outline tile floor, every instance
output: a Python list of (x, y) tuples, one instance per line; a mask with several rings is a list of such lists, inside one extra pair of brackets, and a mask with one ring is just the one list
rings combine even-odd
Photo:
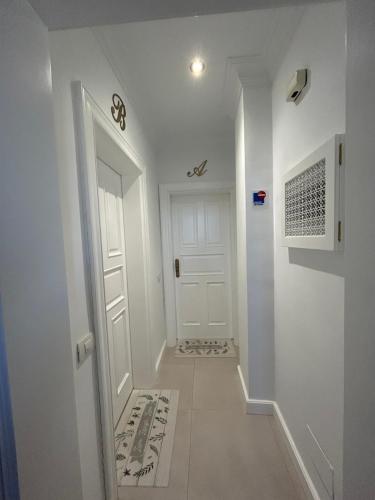
[(119, 500), (304, 500), (303, 492), (296, 473), (280, 441), (272, 417), (264, 416), (246, 415), (242, 392), (237, 370), (237, 360), (233, 358), (212, 359), (208, 358), (175, 358), (173, 349), (167, 349), (162, 360), (156, 388), (180, 389), (179, 408), (169, 484), (168, 488), (140, 488), (123, 487), (119, 488)]

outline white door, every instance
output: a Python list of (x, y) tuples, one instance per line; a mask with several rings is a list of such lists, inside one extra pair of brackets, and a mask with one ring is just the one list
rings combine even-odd
[(113, 407), (113, 418), (115, 427), (118, 421), (133, 388), (131, 359), (128, 298), (127, 293), (124, 232), (122, 177), (109, 166), (97, 158), (98, 188), (99, 209), (102, 247), (105, 297), (110, 370)]
[(179, 339), (188, 338), (232, 338), (231, 305), (230, 249), (229, 224), (230, 206), (229, 195), (221, 194), (219, 195), (201, 195), (177, 196), (172, 198), (173, 233), (175, 268), (177, 334)]

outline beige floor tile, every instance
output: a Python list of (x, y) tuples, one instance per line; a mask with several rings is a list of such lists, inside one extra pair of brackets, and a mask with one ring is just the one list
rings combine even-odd
[(227, 359), (199, 359), (196, 361), (194, 382), (193, 401), (193, 409), (236, 409), (241, 412), (245, 412), (245, 404), (242, 390), (237, 368), (237, 359), (229, 358)]
[(188, 409), (192, 409), (192, 398), (194, 374), (194, 365), (182, 365), (166, 364), (162, 363), (159, 370), (157, 381), (156, 380), (155, 388), (171, 389), (177, 389), (180, 391), (179, 396), (179, 410)]
[(294, 500), (298, 498), (283, 457), (277, 444), (269, 421), (269, 417), (240, 414), (236, 411), (228, 410), (217, 411), (193, 410), (190, 465), (188, 493), (188, 500)]
[(236, 369), (239, 362), (237, 358), (226, 358), (196, 358), (196, 364), (198, 368), (205, 367), (216, 367), (222, 369), (226, 369), (231, 370)]
[(181, 357), (176, 357), (175, 354), (175, 348), (173, 347), (171, 348), (166, 348), (163, 355), (162, 364), (166, 364), (183, 365), (193, 365), (194, 367), (195, 362), (195, 358)]
[(119, 487), (119, 500), (187, 500), (188, 469), (189, 461), (190, 442), (191, 420), (191, 410), (181, 411), (177, 419), (173, 451), (170, 474), (169, 484), (167, 488), (130, 487)]
[(298, 476), (279, 441), (272, 417), (246, 415), (242, 391), (237, 370), (237, 359), (233, 358), (175, 358), (173, 349), (167, 349), (161, 363), (156, 388), (180, 389), (180, 400), (171, 470), (170, 482), (168, 488), (120, 488), (119, 500), (305, 500)]

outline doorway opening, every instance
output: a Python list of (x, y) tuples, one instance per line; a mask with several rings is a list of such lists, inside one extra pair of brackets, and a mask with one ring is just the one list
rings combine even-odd
[(167, 341), (169, 346), (176, 345), (177, 340), (190, 339), (233, 339), (236, 345), (238, 341), (237, 333), (236, 294), (236, 274), (235, 257), (236, 253), (235, 240), (235, 196), (233, 183), (210, 183), (203, 184), (189, 183), (160, 185), (160, 198), (165, 300), (166, 306)]

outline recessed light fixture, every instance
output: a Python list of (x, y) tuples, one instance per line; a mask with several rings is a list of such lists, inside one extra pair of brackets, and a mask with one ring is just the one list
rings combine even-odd
[(203, 60), (199, 58), (195, 58), (191, 63), (190, 66), (190, 70), (195, 77), (198, 77), (202, 75), (202, 74), (205, 70), (206, 66)]

